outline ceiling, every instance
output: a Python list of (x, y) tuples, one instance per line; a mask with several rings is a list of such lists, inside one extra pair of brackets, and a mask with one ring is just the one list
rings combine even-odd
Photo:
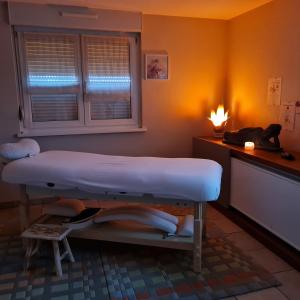
[[(192, 17), (218, 19), (223, 19), (227, 20), (271, 1), (273, 0), (19, 0), (15, 2), (43, 3), (44, 4), (54, 4), (69, 5), (82, 6), (94, 8), (100, 8), (121, 10), (138, 11), (147, 14)], [(9, 0), (9, 2), (16, 1), (14, 0)]]

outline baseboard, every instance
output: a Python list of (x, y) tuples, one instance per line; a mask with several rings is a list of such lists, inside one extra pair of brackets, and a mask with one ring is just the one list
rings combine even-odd
[(231, 206), (227, 208), (223, 206), (218, 203), (211, 203), (211, 205), (224, 215), (243, 229), (261, 243), (289, 264), (294, 268), (300, 271), (300, 258), (299, 251), (263, 227), (236, 209)]

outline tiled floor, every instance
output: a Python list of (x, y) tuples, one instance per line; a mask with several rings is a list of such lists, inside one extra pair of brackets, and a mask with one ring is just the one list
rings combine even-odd
[[(214, 223), (221, 228), (223, 233), (242, 250), (253, 258), (257, 263), (262, 265), (280, 281), (282, 285), (276, 288), (271, 288), (256, 292), (235, 297), (226, 298), (226, 300), (296, 300), (300, 300), (300, 273), (269, 250), (220, 213), (211, 207), (208, 207), (207, 214), (208, 221)], [(17, 207), (12, 209), (0, 209), (0, 235), (14, 234), (18, 233), (19, 226), (18, 219), (18, 211)], [(43, 209), (42, 206), (36, 206), (32, 209), (31, 213), (33, 220), (41, 214)], [(96, 202), (93, 202), (92, 205), (94, 206)]]

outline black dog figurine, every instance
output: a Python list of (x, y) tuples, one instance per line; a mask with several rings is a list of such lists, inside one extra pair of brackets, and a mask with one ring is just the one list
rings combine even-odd
[[(225, 132), (223, 142), (225, 143), (239, 145), (243, 147), (246, 141), (254, 142), (256, 148), (265, 150), (270, 151), (281, 151), (280, 142), (278, 137), (280, 133), (281, 129), (281, 124), (271, 124), (265, 129), (258, 127), (252, 127), (244, 128), (238, 131), (230, 132)], [(273, 137), (274, 142), (269, 141)]]

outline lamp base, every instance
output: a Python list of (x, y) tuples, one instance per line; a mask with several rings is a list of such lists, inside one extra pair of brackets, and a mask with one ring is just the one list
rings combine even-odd
[(224, 132), (214, 132), (214, 137), (217, 138), (223, 138), (224, 136)]
[(219, 126), (214, 126), (213, 129), (214, 133), (214, 137), (219, 138), (223, 138), (225, 130), (225, 127), (226, 123), (223, 123)]

